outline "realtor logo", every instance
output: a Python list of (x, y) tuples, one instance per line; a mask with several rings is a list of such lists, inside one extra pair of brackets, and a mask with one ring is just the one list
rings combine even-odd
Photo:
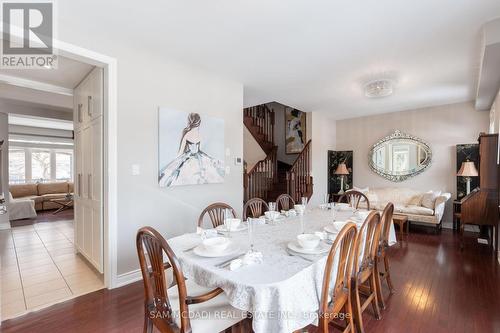
[(53, 54), (53, 35), (54, 31), (53, 2), (37, 2), (31, 3), (23, 2), (3, 1), (2, 6), (3, 32), (1, 67), (6, 68), (23, 68), (27, 69), (42, 68), (54, 68), (56, 65), (57, 56)]

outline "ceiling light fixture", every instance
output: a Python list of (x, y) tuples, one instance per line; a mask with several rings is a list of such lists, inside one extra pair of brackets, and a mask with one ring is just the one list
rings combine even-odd
[(393, 92), (393, 81), (388, 79), (381, 79), (377, 80), (371, 81), (366, 84), (365, 85), (365, 96), (371, 98), (377, 98), (390, 96)]

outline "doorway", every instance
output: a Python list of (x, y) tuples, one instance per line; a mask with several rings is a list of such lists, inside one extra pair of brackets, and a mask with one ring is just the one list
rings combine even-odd
[[(113, 285), (110, 253), (109, 228), (109, 220), (110, 212), (107, 198), (110, 180), (107, 176), (108, 172), (103, 172), (101, 186), (102, 197), (101, 201), (102, 231), (100, 238), (102, 253), (100, 269), (75, 247), (73, 196), (79, 188), (75, 181), (77, 159), (74, 147), (62, 146), (75, 139), (66, 137), (56, 123), (74, 124), (74, 105), (71, 106), (70, 119), (58, 119), (57, 114), (66, 111), (61, 109), (61, 105), (56, 105), (49, 116), (32, 111), (41, 105), (29, 105), (34, 100), (14, 101), (7, 97), (17, 96), (10, 91), (15, 84), (16, 73), (1, 73), (4, 77), (9, 75), (12, 80), (4, 92), (8, 96), (3, 96), (0, 88), (0, 97), (12, 112), (8, 112), (13, 123), (19, 122), (20, 117), (24, 121), (45, 123), (45, 130), (49, 129), (61, 142), (37, 140), (16, 137), (19, 133), (9, 134), (9, 155), (13, 161), (12, 165), (13, 172), (9, 174), (10, 186), (19, 185), (37, 185), (37, 195), (46, 195), (49, 199), (33, 203), (36, 215), (11, 220), (11, 230), (3, 231), (0, 240), (2, 256), (9, 259), (2, 260), (2, 268), (11, 267), (2, 271), (2, 283), (9, 286), (2, 288), (2, 320), (92, 291)], [(109, 79), (110, 67), (114, 67), (112, 59), (94, 54), (87, 58), (83, 49), (73, 53), (68, 50), (76, 48), (66, 45), (61, 52), (72, 57), (61, 56), (59, 65), (65, 61), (69, 63), (79, 63), (87, 67), (86, 76), (95, 68), (104, 67), (103, 88), (103, 149), (100, 153), (102, 164), (102, 170), (106, 170), (104, 165), (109, 165), (106, 134), (109, 105), (115, 101), (110, 97)], [(22, 199), (22, 189), (15, 194), (14, 202)], [(52, 99), (56, 104), (65, 98), (58, 97)], [(39, 132), (33, 136), (39, 139), (44, 136)], [(19, 114), (23, 108), (32, 110)], [(35, 141), (39, 146), (28, 147)], [(37, 79), (23, 77), (23, 81)], [(8, 274), (11, 282), (4, 281)], [(62, 187), (67, 184), (67, 189), (55, 188)], [(38, 191), (38, 186), (42, 186), (42, 191)], [(74, 128), (65, 130), (74, 132)], [(56, 198), (56, 194), (65, 194)], [(18, 89), (27, 90), (25, 86)]]

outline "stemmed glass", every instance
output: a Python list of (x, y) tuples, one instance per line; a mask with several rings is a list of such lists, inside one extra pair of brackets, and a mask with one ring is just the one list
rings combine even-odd
[(269, 202), (268, 205), (269, 211), (273, 212), (276, 211), (276, 203), (274, 202)]
[(329, 204), (329, 200), (330, 196), (329, 193), (325, 193), (327, 194), (324, 194), (324, 202), (327, 206)]
[(306, 212), (307, 208), (308, 198), (306, 197), (301, 197), (301, 203), (303, 207), (304, 213)]
[(259, 219), (251, 218), (250, 217), (247, 219), (248, 229), (249, 238), (250, 246), (250, 252), (254, 252), (254, 245), (255, 229), (258, 221), (257, 220)]
[(228, 234), (228, 238), (231, 238), (231, 228), (232, 220), (233, 216), (231, 210), (226, 208), (225, 210), (224, 208), (224, 224), (226, 228)]

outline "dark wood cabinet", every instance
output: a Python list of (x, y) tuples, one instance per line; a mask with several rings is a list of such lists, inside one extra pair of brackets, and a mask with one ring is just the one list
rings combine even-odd
[(466, 224), (471, 224), (490, 229), (490, 245), (495, 244), (495, 248), (498, 248), (499, 199), (499, 167), (497, 163), (498, 151), (498, 134), (481, 134), (479, 138), (479, 187), (463, 198), (460, 202), (461, 209), (460, 218), (461, 223), (460, 230), (463, 235), (463, 226)]

